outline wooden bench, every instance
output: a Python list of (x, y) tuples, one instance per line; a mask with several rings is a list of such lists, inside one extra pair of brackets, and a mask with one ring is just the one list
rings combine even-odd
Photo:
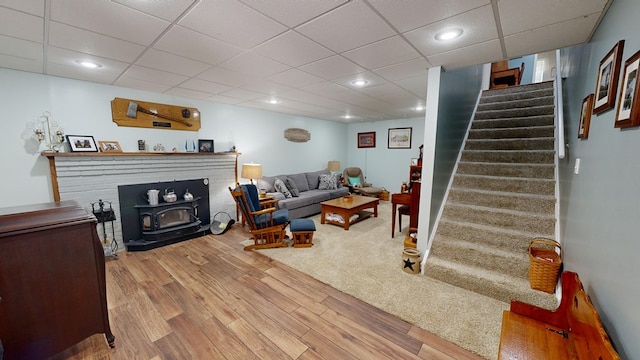
[(548, 310), (514, 300), (511, 303), (510, 310), (505, 310), (503, 314), (499, 354), (498, 359), (587, 359), (604, 360), (621, 358), (614, 349), (595, 309), (586, 293), (576, 273), (570, 272), (562, 272), (562, 299), (559, 307), (555, 311)]

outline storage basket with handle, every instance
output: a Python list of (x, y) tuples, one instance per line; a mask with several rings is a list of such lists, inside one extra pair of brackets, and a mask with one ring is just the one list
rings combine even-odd
[(530, 243), (528, 251), (530, 260), (529, 277), (531, 288), (549, 293), (553, 293), (555, 290), (562, 261), (562, 253), (560, 244), (554, 240), (543, 238), (534, 238)]

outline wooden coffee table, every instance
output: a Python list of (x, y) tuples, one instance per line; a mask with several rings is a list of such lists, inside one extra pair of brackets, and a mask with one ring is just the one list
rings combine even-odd
[[(350, 225), (366, 219), (372, 216), (378, 217), (378, 208), (379, 200), (378, 198), (356, 195), (352, 195), (352, 201), (347, 201), (342, 197), (322, 202), (321, 203), (321, 224), (325, 224), (325, 223), (343, 226), (345, 230), (349, 230)], [(345, 220), (344, 222), (334, 221), (329, 219), (325, 219), (326, 213), (332, 213), (340, 215)], [(349, 219), (355, 214), (359, 215), (358, 218), (350, 222)], [(374, 211), (365, 211), (365, 209), (371, 209)]]

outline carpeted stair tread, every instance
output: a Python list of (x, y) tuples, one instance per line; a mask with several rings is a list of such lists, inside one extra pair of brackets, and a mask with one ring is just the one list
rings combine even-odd
[(553, 82), (551, 81), (544, 82), (538, 83), (519, 86), (515, 86), (498, 89), (484, 90), (482, 96), (494, 96), (510, 94), (526, 93), (543, 89), (553, 88)]
[(491, 162), (495, 163), (499, 162), (510, 163), (531, 163), (554, 164), (555, 150), (476, 150), (464, 150), (462, 154), (461, 161), (468, 162)]
[(542, 178), (553, 179), (555, 174), (553, 165), (545, 164), (492, 163), (488, 162), (466, 162), (460, 161), (458, 167), (458, 171), (462, 174), (488, 175), (491, 176), (505, 176), (525, 178)]
[(485, 139), (469, 139), (466, 141), (465, 150), (538, 150), (545, 149), (550, 150), (554, 149), (554, 138), (543, 137), (545, 138), (510, 139), (493, 139), (489, 140)]
[(522, 108), (504, 109), (497, 110), (477, 111), (475, 115), (475, 119), (491, 119), (500, 118), (523, 117), (526, 122), (526, 117), (530, 116), (549, 115), (554, 114), (554, 106), (550, 105), (544, 105), (542, 106), (538, 106), (526, 108)]
[(502, 248), (507, 251), (526, 251), (531, 240), (536, 237), (543, 237), (548, 235), (544, 234), (495, 227), (487, 225), (470, 223), (449, 219), (441, 219), (438, 226), (437, 236), (451, 237), (463, 240), (469, 242), (480, 242), (485, 243), (489, 246)]
[(524, 193), (528, 192), (538, 194), (551, 195), (555, 195), (555, 181), (552, 179), (528, 178), (519, 178), (495, 176), (489, 176), (457, 173), (454, 178), (453, 187), (474, 188), (482, 190), (500, 191), (518, 193)]
[(449, 199), (453, 202), (463, 204), (520, 211), (530, 211), (534, 210), (538, 213), (549, 213), (555, 211), (555, 197), (547, 195), (527, 194), (523, 194), (482, 190), (472, 189), (468, 189), (453, 187), (449, 194)]
[(488, 92), (481, 97), (480, 104), (487, 103), (501, 102), (505, 102), (522, 99), (538, 98), (545, 97), (554, 97), (554, 90), (552, 86), (550, 87), (543, 88), (536, 90), (523, 92), (500, 94), (496, 94)]
[(461, 204), (448, 201), (442, 214), (442, 218), (451, 219), (473, 223), (521, 231), (532, 232), (536, 232), (542, 234), (553, 234), (555, 230), (555, 216), (533, 212), (528, 212), (504, 209), (500, 209), (473, 205)]
[(519, 277), (508, 276), (502, 273), (457, 263), (434, 257), (425, 266), (425, 274), (431, 277), (451, 284), (460, 287), (509, 303), (512, 300), (518, 300), (548, 309), (555, 309), (558, 304), (555, 295), (536, 290), (531, 289), (528, 279), (523, 279)]
[(509, 100), (501, 101), (483, 101), (479, 102), (477, 110), (481, 111), (500, 110), (505, 109), (528, 108), (538, 106), (554, 106), (554, 96), (535, 97), (517, 98), (513, 97), (515, 98)]
[(472, 122), (471, 129), (498, 128), (514, 128), (519, 127), (542, 126), (554, 126), (554, 115), (540, 115), (538, 116), (529, 116), (525, 122), (520, 118), (512, 118), (490, 119), (477, 119)]
[(469, 139), (493, 139), (516, 138), (553, 138), (555, 127), (553, 126), (532, 126), (528, 127), (498, 128), (470, 129), (468, 136)]
[(499, 272), (508, 273), (511, 275), (527, 279), (529, 269), (527, 248), (516, 251), (508, 251), (495, 247), (488, 246), (479, 242), (469, 242), (443, 236), (439, 236), (438, 246), (431, 247), (429, 254), (430, 257), (436, 257), (444, 259), (448, 261), (455, 262)]

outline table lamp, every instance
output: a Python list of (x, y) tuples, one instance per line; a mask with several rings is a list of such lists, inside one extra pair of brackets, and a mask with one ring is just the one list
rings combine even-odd
[(262, 178), (262, 165), (260, 164), (255, 164), (251, 163), (249, 164), (243, 164), (242, 167), (241, 177), (244, 178), (249, 178), (251, 182), (252, 185), (253, 183), (253, 179), (257, 179)]
[(335, 172), (339, 172), (341, 168), (341, 166), (340, 161), (330, 161), (329, 160), (327, 169), (332, 172), (337, 171)]

